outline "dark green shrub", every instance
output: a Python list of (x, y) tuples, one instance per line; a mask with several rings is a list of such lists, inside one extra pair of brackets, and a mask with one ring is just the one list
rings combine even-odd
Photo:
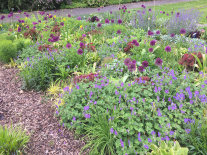
[(0, 61), (4, 62), (2, 63), (6, 63), (10, 62), (10, 59), (13, 58), (17, 57), (17, 47), (11, 42), (13, 41), (7, 40), (2, 40), (0, 43)]

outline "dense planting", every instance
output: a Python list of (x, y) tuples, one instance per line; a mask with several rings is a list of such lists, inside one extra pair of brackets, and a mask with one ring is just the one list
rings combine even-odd
[[(84, 136), (86, 144), (82, 151), (89, 149), (91, 154), (153, 154), (161, 151), (188, 154), (206, 153), (206, 120), (207, 114), (206, 110), (207, 94), (207, 65), (206, 30), (197, 28), (200, 12), (187, 10), (163, 12), (148, 8), (143, 5), (141, 10), (129, 10), (123, 5), (119, 11), (80, 17), (72, 17), (69, 13), (67, 18), (57, 18), (56, 15), (47, 14), (43, 11), (38, 12), (38, 19), (34, 17), (28, 18), (26, 13), (24, 18), (13, 24), (2, 24), (1, 28), (0, 61), (5, 63), (14, 59), (19, 69), (23, 88), (29, 90), (46, 91), (56, 102), (56, 115), (61, 119), (61, 123), (70, 129), (75, 130), (78, 135)], [(5, 17), (1, 16), (2, 23)], [(193, 138), (196, 134), (198, 139)], [(10, 13), (11, 18), (14, 15)]]

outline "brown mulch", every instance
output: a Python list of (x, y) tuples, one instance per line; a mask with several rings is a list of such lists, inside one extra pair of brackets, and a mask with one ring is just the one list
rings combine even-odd
[(50, 102), (45, 102), (43, 99), (43, 93), (31, 91), (21, 91), (21, 82), (19, 81), (17, 76), (18, 70), (13, 68), (9, 69), (4, 69), (0, 63), (0, 125), (8, 125), (12, 122), (14, 125), (19, 124), (23, 126), (31, 135), (30, 141), (27, 146), (29, 146), (23, 151), (29, 155), (42, 155), (46, 154), (53, 155), (75, 155), (79, 154), (81, 147), (85, 144), (80, 140), (75, 140), (74, 135), (75, 134), (59, 124), (59, 120), (55, 116), (55, 110)]

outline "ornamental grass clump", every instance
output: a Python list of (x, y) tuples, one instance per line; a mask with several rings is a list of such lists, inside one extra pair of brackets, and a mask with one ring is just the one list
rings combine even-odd
[(190, 10), (182, 10), (172, 15), (170, 19), (167, 24), (168, 35), (169, 34), (182, 34), (183, 30), (185, 30), (185, 33), (189, 34), (191, 32), (196, 30), (198, 26), (197, 26), (201, 13), (198, 11), (192, 9)]
[[(141, 77), (137, 80), (133, 82), (123, 83), (115, 83), (105, 77), (98, 79), (97, 77), (93, 82), (83, 83), (79, 83), (72, 89), (65, 91), (63, 97), (66, 104), (59, 107), (58, 112), (64, 124), (71, 129), (76, 129), (76, 132), (80, 134), (85, 132), (85, 125), (93, 127), (92, 121), (97, 118), (97, 114), (101, 115), (106, 114), (110, 116), (111, 124), (111, 128), (118, 133), (115, 137), (114, 150), (116, 154), (132, 154), (136, 152), (139, 154), (145, 154), (150, 149), (150, 145), (162, 141), (179, 140), (186, 136), (189, 132), (188, 127), (189, 123), (192, 123), (194, 119), (203, 117), (203, 110), (207, 101), (206, 90), (207, 92), (207, 80), (197, 86), (193, 83), (195, 78), (187, 72), (180, 74), (171, 69), (165, 68), (163, 69), (154, 69), (147, 78)], [(100, 139), (100, 143), (104, 142)]]

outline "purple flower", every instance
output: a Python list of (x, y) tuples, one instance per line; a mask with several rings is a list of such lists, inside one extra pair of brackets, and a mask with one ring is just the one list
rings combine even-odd
[(121, 30), (117, 30), (117, 34), (121, 34)]
[(73, 46), (69, 43), (67, 43), (66, 45), (66, 49), (67, 47), (68, 49), (72, 47)]
[(138, 132), (138, 139), (141, 143), (141, 137), (140, 139), (141, 135), (140, 132), (139, 134)]
[(183, 28), (181, 29), (180, 30), (180, 34), (185, 34), (186, 32), (187, 31)]
[(83, 50), (82, 49), (78, 49), (77, 53), (80, 55), (84, 54), (83, 53)]
[(185, 129), (186, 133), (189, 134), (191, 130), (192, 129)]
[(111, 134), (113, 134), (114, 130), (112, 127), (110, 130)]
[(160, 35), (160, 31), (159, 30), (155, 32), (157, 33), (155, 34)]
[(156, 58), (155, 63), (155, 65), (159, 66), (163, 66), (162, 65), (163, 62), (161, 58)]
[(148, 67), (148, 63), (149, 64), (147, 61), (143, 61), (142, 64), (142, 65), (144, 68)]
[(78, 18), (77, 16), (77, 20), (81, 20), (81, 19), (80, 15)]
[(87, 118), (87, 119), (91, 117), (90, 114), (85, 114), (85, 118)]
[(118, 135), (117, 131), (115, 129), (114, 134), (117, 135)]
[(154, 131), (152, 131), (151, 134), (154, 135), (157, 133)]
[(21, 32), (21, 27), (18, 27), (18, 32)]
[(149, 146), (148, 145), (144, 145), (145, 149), (149, 149)]
[(101, 28), (99, 27), (102, 27), (102, 25), (103, 24), (99, 23), (98, 22), (97, 27)]
[(170, 135), (174, 135), (174, 131), (170, 131), (169, 133)]
[(149, 138), (148, 137), (148, 142), (152, 143), (151, 142), (153, 141)]
[(122, 24), (122, 20), (120, 18), (118, 21), (118, 24)]
[(74, 115), (73, 117), (73, 121), (76, 121), (76, 117)]
[(81, 42), (80, 43), (80, 48), (84, 48), (85, 46), (85, 44)]
[(173, 33), (169, 36), (174, 37), (176, 35)]
[(150, 43), (151, 46), (154, 46), (156, 42), (155, 40), (152, 40)]
[(82, 37), (86, 37), (86, 34), (83, 34)]
[(110, 22), (108, 18), (106, 18), (105, 21), (106, 24), (110, 24), (108, 23)]
[(71, 17), (71, 14), (68, 14), (68, 17)]
[(142, 4), (141, 6), (142, 8), (146, 8), (145, 5)]
[(64, 26), (64, 22), (61, 22), (60, 25), (63, 26)]
[(141, 73), (142, 72), (144, 71), (144, 67), (143, 66), (139, 66), (138, 69)]
[(132, 60), (131, 63), (136, 64), (136, 60)]
[(84, 106), (84, 110), (86, 111), (89, 110), (89, 106)]
[(149, 30), (148, 33), (149, 36), (152, 36), (154, 33), (153, 32)]
[(5, 17), (3, 14), (1, 17), (1, 19), (2, 21)]
[(129, 66), (130, 62), (131, 64), (131, 59), (130, 58), (126, 58), (124, 61), (124, 64), (127, 66)]
[(136, 69), (136, 64), (132, 63), (131, 62), (128, 66), (128, 70), (131, 72), (135, 71)]
[(153, 52), (153, 48), (149, 48), (148, 50), (149, 52)]
[(121, 147), (124, 148), (124, 141), (123, 143), (122, 139), (120, 139)]
[(169, 90), (165, 90), (165, 93), (168, 94), (169, 92)]
[(171, 52), (171, 47), (170, 46), (166, 46), (165, 49), (166, 52)]

